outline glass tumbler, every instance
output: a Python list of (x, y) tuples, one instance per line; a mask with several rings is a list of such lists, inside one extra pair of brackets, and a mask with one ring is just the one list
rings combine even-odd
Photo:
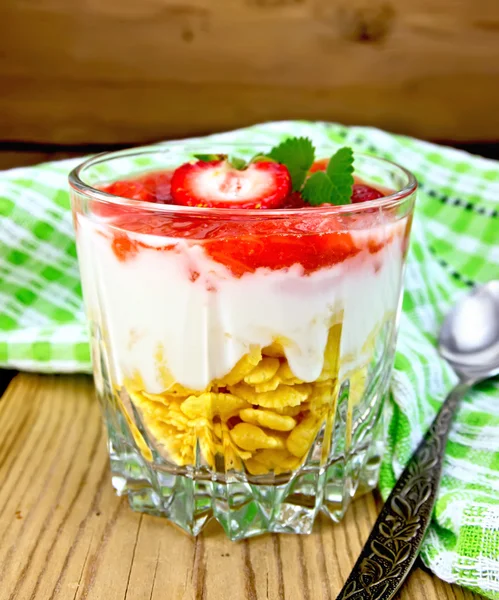
[[(118, 152), (95, 156), (70, 173), (70, 187), (84, 300), (89, 324), (95, 382), (107, 431), (113, 485), (118, 494), (127, 494), (132, 509), (165, 517), (194, 536), (215, 518), (233, 541), (266, 532), (309, 533), (320, 510), (338, 522), (354, 495), (375, 487), (385, 442), (384, 403), (393, 362), (406, 253), (417, 184), (411, 173), (387, 160), (355, 154), (355, 176), (386, 191), (386, 197), (358, 204), (265, 210), (221, 209), (178, 206), (167, 201), (171, 171), (200, 152), (235, 154), (248, 158), (263, 149), (220, 145), (203, 148), (175, 145)], [(120, 198), (118, 183), (110, 194), (107, 183), (162, 172), (154, 184), (165, 186), (162, 203)], [(321, 148), (320, 156), (330, 156), (335, 148)]]

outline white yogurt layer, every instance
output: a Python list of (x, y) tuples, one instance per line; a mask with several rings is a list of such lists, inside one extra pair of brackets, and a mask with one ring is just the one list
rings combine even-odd
[[(192, 245), (184, 240), (129, 233), (129, 237), (153, 246), (177, 245), (175, 251), (141, 247), (136, 255), (120, 262), (113, 251), (105, 227), (79, 215), (77, 237), (81, 271), (87, 311), (92, 320), (97, 321), (107, 340), (111, 374), (117, 386), (139, 371), (148, 392), (157, 393), (164, 389), (156, 358), (160, 347), (171, 374), (183, 386), (197, 390), (205, 389), (212, 380), (226, 375), (253, 344), (264, 347), (277, 338), (286, 338), (285, 353), (292, 371), (303, 381), (313, 381), (321, 374), (325, 346), (332, 319), (343, 313), (341, 360), (346, 361), (358, 356), (367, 339), (383, 322), (386, 316), (396, 312), (400, 298), (403, 255), (401, 229), (406, 226), (404, 222), (380, 227), (377, 235), (386, 239), (397, 228), (397, 236), (375, 255), (364, 252), (337, 265), (304, 276), (302, 266), (296, 265), (288, 270), (260, 269), (237, 278), (224, 266), (212, 260), (199, 245)], [(193, 270), (201, 275), (192, 282)], [(367, 235), (360, 231), (353, 235)]]

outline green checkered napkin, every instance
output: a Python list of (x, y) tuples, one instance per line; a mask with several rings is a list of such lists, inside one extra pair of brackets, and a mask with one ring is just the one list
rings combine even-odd
[[(396, 161), (413, 171), (421, 183), (406, 277), (406, 289), (392, 390), (389, 448), (382, 470), (381, 489), (385, 498), (456, 377), (437, 355), (434, 342), (443, 316), (452, 304), (471, 284), (499, 278), (499, 164), (458, 151), (372, 129), (300, 122), (278, 122), (214, 136), (210, 139), (267, 146), (289, 135), (310, 136), (318, 146), (334, 142)], [(80, 160), (70, 160), (0, 172), (0, 366), (44, 372), (68, 372), (91, 371), (68, 195), (67, 174)], [(472, 588), (491, 598), (499, 598), (499, 385), (496, 381), (476, 389), (463, 401), (449, 439), (443, 479), (434, 516), (422, 553), (423, 561), (442, 579)]]

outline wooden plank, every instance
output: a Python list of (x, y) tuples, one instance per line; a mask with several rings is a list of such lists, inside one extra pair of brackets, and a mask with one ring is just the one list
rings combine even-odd
[[(366, 539), (378, 511), (372, 494), (355, 502), (344, 521), (337, 526), (322, 518), (311, 536), (270, 535), (238, 543), (228, 541), (219, 527), (214, 525), (202, 536), (192, 540), (162, 519), (132, 512), (125, 499), (116, 497), (111, 486), (104, 435), (91, 379), (83, 376), (49, 376), (19, 374), (12, 381), (0, 403), (0, 600), (164, 600), (332, 600), (339, 591)], [(406, 600), (421, 598), (428, 600), (475, 600), (478, 596), (442, 582), (418, 569), (413, 573), (400, 598)]]
[(496, 140), (499, 136), (499, 3), (489, 0), (396, 0), (389, 2), (366, 0), (141, 0), (91, 0), (83, 3), (69, 0), (39, 0), (35, 2), (3, 2), (0, 7), (1, 34), (0, 39), (0, 139), (63, 143), (134, 143), (219, 130), (272, 119), (307, 118), (373, 125), (426, 138), (452, 140)]

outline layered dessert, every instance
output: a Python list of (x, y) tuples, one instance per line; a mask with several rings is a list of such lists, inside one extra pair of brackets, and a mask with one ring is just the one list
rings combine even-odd
[(212, 472), (242, 472), (250, 476), (290, 473), (299, 468), (321, 435), (321, 461), (327, 463), (340, 387), (348, 381), (348, 414), (364, 397), (373, 363), (381, 361), (377, 340), (388, 324), (392, 329), (400, 298), (404, 258), (410, 225), (409, 217), (385, 203), (392, 191), (354, 177), (351, 151), (343, 148), (331, 157), (316, 161), (308, 141), (290, 140), (248, 162), (221, 154), (196, 155), (182, 165), (99, 184), (100, 196), (86, 211), (76, 211), (77, 242), (87, 311), (98, 343), (102, 345), (115, 396), (137, 446), (145, 460), (181, 468), (205, 468)]

